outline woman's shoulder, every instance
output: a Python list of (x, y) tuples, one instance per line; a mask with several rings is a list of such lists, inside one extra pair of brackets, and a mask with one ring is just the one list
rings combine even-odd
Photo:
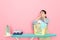
[(49, 19), (47, 17), (45, 20), (45, 23), (48, 23), (49, 21)]
[(50, 19), (46, 18), (47, 21)]

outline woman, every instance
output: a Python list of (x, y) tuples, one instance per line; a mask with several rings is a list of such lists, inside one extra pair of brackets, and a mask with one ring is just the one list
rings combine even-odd
[[(47, 28), (48, 30), (48, 19), (46, 15), (46, 11), (45, 10), (41, 10), (40, 13), (40, 14), (33, 23), (34, 30), (34, 34), (37, 35), (41, 34), (42, 35), (49, 33), (48, 32)], [(39, 38), (39, 40), (51, 40), (48, 38)], [(32, 37), (32, 39), (33, 39), (33, 38)]]

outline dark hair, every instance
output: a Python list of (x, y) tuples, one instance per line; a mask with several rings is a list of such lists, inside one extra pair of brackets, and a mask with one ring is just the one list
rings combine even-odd
[[(46, 11), (44, 10), (42, 10), (39, 12), (43, 11), (44, 13), (45, 15), (46, 13)], [(44, 17), (47, 18), (47, 16)]]
[(43, 11), (46, 15), (46, 11), (45, 10), (41, 10), (40, 12)]

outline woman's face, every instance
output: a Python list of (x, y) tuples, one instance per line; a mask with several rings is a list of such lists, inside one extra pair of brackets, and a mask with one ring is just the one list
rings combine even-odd
[(40, 12), (41, 16), (42, 18), (43, 16), (43, 18), (47, 15), (42, 11)]

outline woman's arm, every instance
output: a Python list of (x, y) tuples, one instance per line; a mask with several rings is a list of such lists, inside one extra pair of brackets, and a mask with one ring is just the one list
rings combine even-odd
[(38, 20), (42, 17), (40, 16), (39, 16), (35, 19)]

